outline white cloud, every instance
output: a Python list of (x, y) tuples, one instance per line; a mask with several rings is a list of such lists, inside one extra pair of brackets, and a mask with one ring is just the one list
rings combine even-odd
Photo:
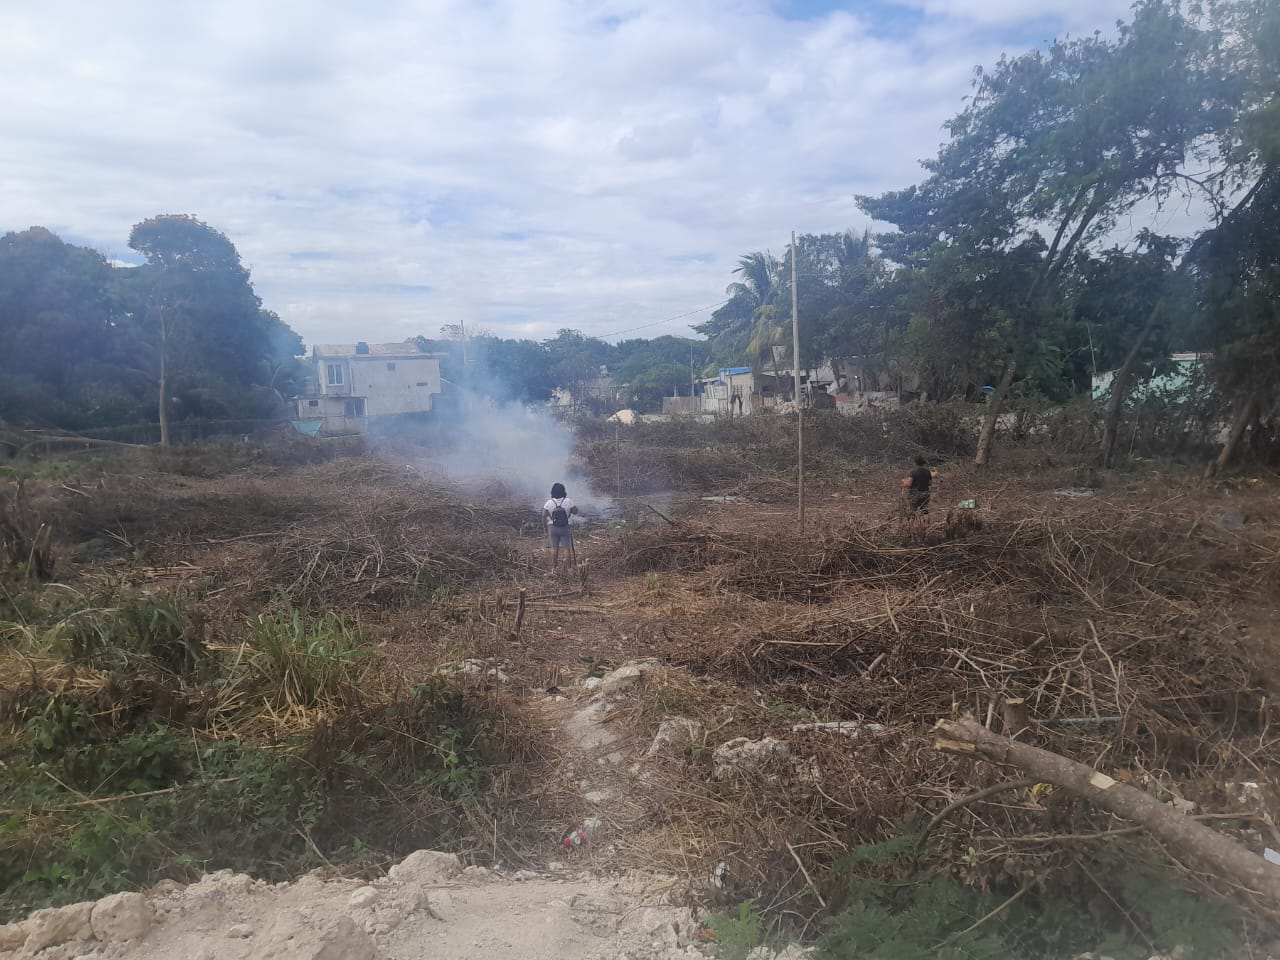
[[(784, 245), (790, 230), (834, 230), (863, 223), (852, 197), (907, 185), (942, 139), (941, 123), (961, 106), (973, 65), (1026, 47), (1028, 33), (1108, 28), (1128, 7), (1122, 0), (916, 0), (836, 9), (826, 0), (803, 16), (812, 1), (708, 0), (584, 3), (580, 0), (371, 0), (367, 3), (231, 0), (218, 4), (70, 1), (55, 5), (15, 4), (0, 12), (0, 67), (8, 94), (0, 104), (6, 143), (0, 161), (8, 230), (38, 223), (122, 257), (132, 223), (158, 213), (193, 213), (227, 233), (240, 250), (265, 301), (311, 341), (396, 339), (462, 320), (508, 336), (548, 336), (564, 325), (606, 335), (716, 300), (741, 252)], [(645, 333), (683, 332), (685, 320)]]

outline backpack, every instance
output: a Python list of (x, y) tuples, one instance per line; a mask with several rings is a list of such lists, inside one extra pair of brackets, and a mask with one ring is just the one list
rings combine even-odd
[(569, 517), (567, 512), (563, 507), (563, 498), (550, 513), (552, 527), (567, 527), (569, 524)]

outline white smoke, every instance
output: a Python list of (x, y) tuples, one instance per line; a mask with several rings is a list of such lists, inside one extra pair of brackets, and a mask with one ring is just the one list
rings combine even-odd
[[(615, 507), (612, 498), (592, 492), (584, 475), (573, 466), (574, 436), (571, 429), (546, 412), (514, 402), (500, 402), (484, 397), (463, 397), (456, 414), (445, 415), (447, 443), (433, 443), (414, 452), (411, 466), (425, 476), (445, 480), (475, 494), (496, 489), (530, 504), (532, 509), (540, 510), (555, 482), (562, 483), (585, 520), (611, 513)], [(401, 459), (410, 451), (398, 448), (395, 455)]]

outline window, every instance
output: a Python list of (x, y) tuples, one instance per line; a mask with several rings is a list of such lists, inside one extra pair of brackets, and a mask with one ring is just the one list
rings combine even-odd
[(343, 368), (341, 363), (326, 363), (326, 380), (328, 385), (333, 386), (338, 386), (344, 384)]
[(414, 385), (417, 387), (425, 388), (429, 386), (429, 382), (418, 382)]
[(387, 362), (386, 367), (387, 371), (392, 372), (396, 370), (396, 362)]
[(308, 407), (319, 407), (319, 400), (309, 400), (308, 403)]
[(357, 398), (344, 401), (344, 417), (351, 418), (363, 417), (365, 414), (365, 402), (364, 398)]

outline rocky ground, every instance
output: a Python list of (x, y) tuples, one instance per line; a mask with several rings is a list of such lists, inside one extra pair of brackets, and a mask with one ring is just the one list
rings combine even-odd
[[(549, 860), (544, 871), (503, 871), (464, 865), (452, 854), (430, 851), (413, 853), (375, 882), (308, 875), (292, 882), (273, 885), (227, 871), (215, 872), (186, 887), (168, 880), (144, 893), (117, 893), (100, 900), (38, 911), (24, 921), (0, 926), (0, 960), (173, 960), (450, 960), (475, 957), (490, 960), (664, 960), (715, 955), (715, 946), (693, 912), (681, 905), (685, 891), (674, 878), (633, 873), (602, 877), (614, 837), (626, 827), (615, 818), (591, 817), (567, 831), (562, 860)], [(589, 807), (602, 813), (619, 807), (618, 787), (627, 764), (634, 760), (604, 719), (644, 674), (662, 668), (652, 660), (631, 662), (590, 683), (575, 697), (549, 697), (546, 705), (581, 761), (578, 788)], [(662, 747), (662, 734), (647, 751)], [(774, 954), (758, 950), (762, 960)]]
[(116, 894), (98, 901), (37, 912), (26, 921), (0, 928), (0, 957), (51, 960), (172, 960), (446, 960), (476, 957), (491, 960), (590, 960), (610, 958), (661, 960), (703, 955), (697, 940), (697, 924), (689, 912), (670, 903), (658, 878), (602, 880), (580, 875), (541, 876), (523, 872), (507, 875), (476, 867), (463, 868), (454, 855), (420, 850), (393, 868), (387, 878), (371, 883), (306, 876), (287, 884), (269, 885), (240, 874), (218, 871), (185, 888), (168, 882), (149, 892)]

